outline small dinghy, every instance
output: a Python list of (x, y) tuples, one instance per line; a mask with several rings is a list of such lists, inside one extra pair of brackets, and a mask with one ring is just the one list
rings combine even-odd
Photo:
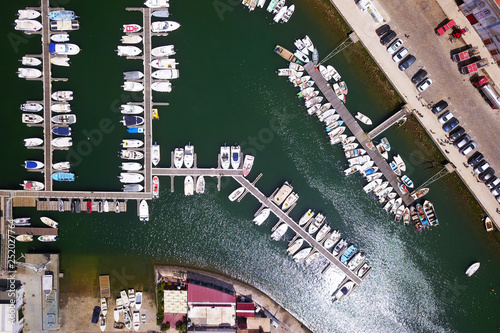
[(122, 170), (129, 171), (138, 171), (142, 169), (142, 165), (140, 163), (134, 162), (123, 162), (120, 167)]
[(69, 34), (67, 33), (60, 33), (58, 34), (53, 34), (50, 38), (52, 41), (57, 42), (65, 42), (69, 41)]
[(369, 118), (365, 115), (359, 112), (357, 112), (356, 116), (354, 117), (363, 123), (367, 125), (372, 125), (372, 122), (370, 118)]
[(153, 17), (164, 18), (168, 18), (169, 16), (169, 11), (167, 10), (157, 10), (159, 11), (154, 11), (152, 14)]
[(55, 57), (51, 57), (51, 63), (57, 66), (68, 67), (70, 66), (69, 59), (70, 61), (70, 58), (66, 56), (53, 56)]
[(52, 140), (52, 145), (57, 148), (67, 148), (72, 146), (72, 139), (69, 137), (59, 137), (61, 138), (56, 138)]

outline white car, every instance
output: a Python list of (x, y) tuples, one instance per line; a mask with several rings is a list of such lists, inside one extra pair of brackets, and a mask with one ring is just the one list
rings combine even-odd
[(399, 47), (403, 44), (403, 42), (402, 40), (398, 38), (392, 43), (391, 43), (387, 49), (387, 51), (390, 55), (394, 54)]
[(425, 91), (432, 83), (432, 80), (428, 78), (427, 78), (421, 82), (417, 85), (417, 89), (421, 92)]
[(442, 115), (438, 117), (438, 121), (442, 124), (443, 124), (449, 121), (453, 116), (452, 112), (448, 111), (442, 114)]
[(401, 48), (393, 57), (393, 61), (397, 63), (398, 62), (399, 62), (409, 54), (409, 51), (405, 48)]

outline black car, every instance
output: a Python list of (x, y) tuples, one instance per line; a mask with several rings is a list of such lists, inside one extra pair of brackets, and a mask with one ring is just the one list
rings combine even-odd
[(380, 43), (383, 45), (385, 45), (392, 41), (396, 36), (396, 33), (394, 31), (390, 30), (380, 38)]
[(436, 114), (442, 111), (448, 107), (448, 103), (446, 101), (442, 100), (441, 100), (432, 107), (431, 111), (435, 114)]
[(450, 130), (449, 138), (451, 141), (455, 141), (456, 140), (465, 133), (465, 131), (462, 126), (457, 126), (456, 128), (451, 131)]
[(389, 25), (387, 24), (385, 24), (383, 25), (375, 30), (375, 31), (378, 36), (382, 36), (383, 35), (389, 31), (391, 30)]
[(480, 174), (479, 174), (478, 178), (482, 181), (485, 182), (492, 178), (496, 172), (490, 167), (485, 170), (485, 171)]
[(416, 74), (412, 77), (411, 81), (415, 84), (417, 84), (423, 80), (427, 75), (427, 72), (423, 69), (419, 69)]
[(495, 187), (500, 185), (500, 179), (495, 176), (491, 178), (486, 182), (485, 183), (488, 188), (491, 189)]
[(95, 306), (93, 311), (92, 318), (92, 323), (96, 323), (98, 322), (101, 309), (99, 306)]
[(408, 55), (407, 57), (400, 62), (399, 66), (398, 66), (401, 71), (404, 71), (410, 67), (416, 60), (416, 58), (412, 55)]
[(480, 162), (484, 159), (484, 155), (478, 151), (477, 150), (474, 154), (469, 157), (468, 161), (467, 161), (470, 166), (474, 167)]

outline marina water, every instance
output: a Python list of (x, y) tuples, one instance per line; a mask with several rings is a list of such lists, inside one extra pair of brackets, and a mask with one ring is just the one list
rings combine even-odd
[[(308, 34), (319, 50), (321, 59), (346, 37), (328, 27), (322, 13), (309, 7), (312, 1), (296, 3), (295, 14), (288, 24), (271, 24), (271, 16), (259, 8), (250, 14), (236, 1), (172, 1), (170, 19), (180, 22), (182, 27), (165, 37), (154, 37), (153, 46), (175, 44), (180, 78), (172, 81), (174, 90), (168, 94), (154, 93), (154, 101), (170, 102), (170, 107), (159, 107), (160, 119), (154, 123), (154, 138), (162, 147), (161, 167), (170, 167), (169, 152), (190, 142), (194, 145), (199, 167), (215, 167), (220, 145), (239, 143), (245, 153), (255, 154), (256, 160), (250, 179), (264, 173), (257, 185), (267, 195), (288, 179), (300, 196), (297, 207), (289, 214), (297, 220), (309, 207), (325, 214), (330, 225), (365, 252), (374, 270), (350, 296), (334, 305), (329, 298), (341, 278), (332, 267), (324, 277), (319, 273), (324, 266), (319, 262), (307, 267), (295, 263), (286, 254), (286, 242), (273, 242), (268, 235), (277, 218), (270, 218), (261, 228), (249, 223), (260, 204), (248, 194), (241, 203), (229, 202), (227, 195), (238, 186), (233, 179), (223, 179), (221, 192), (217, 192), (215, 179), (207, 179), (207, 194), (184, 197), (182, 188), (183, 178), (175, 179), (175, 192), (170, 194), (170, 178), (161, 179), (160, 199), (150, 203), (151, 220), (146, 225), (138, 221), (135, 202), (128, 202), (128, 213), (118, 214), (38, 212), (28, 208), (15, 209), (15, 217), (28, 216), (38, 225), (39, 216), (48, 215), (60, 223), (59, 240), (53, 244), (29, 243), (16, 246), (17, 256), (24, 252), (61, 252), (62, 291), (70, 295), (97, 295), (97, 275), (110, 274), (113, 292), (129, 286), (148, 291), (153, 290), (152, 265), (157, 262), (181, 264), (223, 273), (256, 286), (276, 300), (314, 332), (485, 332), (497, 329), (500, 305), (498, 294), (500, 269), (499, 247), (461, 196), (449, 192), (446, 177), (431, 185), (427, 198), (435, 204), (440, 225), (423, 233), (394, 222), (373, 198), (362, 191), (363, 181), (358, 175), (345, 177), (346, 160), (340, 147), (329, 145), (322, 125), (307, 113), (295, 90), (286, 79), (275, 74), (276, 70), (288, 65), (272, 51), (277, 43), (292, 50), (293, 40)], [(69, 77), (69, 82), (54, 82), (52, 88), (74, 90), (75, 99), (71, 104), (79, 120), (73, 127), (73, 149), (68, 152), (54, 152), (54, 161), (71, 160), (77, 179), (74, 183), (53, 184), (56, 190), (120, 190), (118, 149), (122, 138), (132, 138), (120, 123), (119, 105), (129, 101), (140, 101), (143, 96), (121, 91), (122, 71), (142, 69), (142, 61), (121, 59), (114, 52), (120, 40), (122, 23), (141, 23), (141, 14), (124, 11), (126, 6), (142, 6), (142, 1), (89, 2), (64, 0), (50, 4), (75, 11), (80, 16), (81, 30), (70, 33), (70, 40), (82, 47), (82, 53), (72, 57), (70, 68), (52, 67), (53, 77)], [(39, 4), (32, 0), (2, 3), (1, 20), (4, 42), (0, 72), (4, 83), (0, 92), (3, 103), (1, 139), (4, 143), (1, 188), (18, 189), (23, 179), (41, 180), (41, 175), (28, 173), (20, 165), (26, 159), (43, 160), (42, 151), (24, 149), (23, 138), (42, 136), (41, 128), (28, 128), (21, 123), (20, 103), (42, 98), (41, 83), (18, 79), (15, 73), (23, 55), (40, 53), (40, 38), (14, 31), (12, 24), (18, 9)], [(351, 112), (361, 111), (379, 124), (392, 111), (370, 84), (370, 75), (342, 53), (330, 60), (350, 87), (346, 105)], [(393, 128), (383, 133), (407, 163), (410, 177), (418, 185), (434, 174), (437, 168), (426, 170), (421, 164), (428, 155), (399, 128)], [(464, 276), (465, 269), (476, 260), (482, 262), (479, 270), (471, 279)], [(286, 233), (287, 241), (294, 235)]]

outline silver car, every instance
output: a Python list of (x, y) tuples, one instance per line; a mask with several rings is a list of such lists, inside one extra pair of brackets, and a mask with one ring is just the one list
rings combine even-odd
[(399, 62), (410, 53), (409, 52), (406, 48), (401, 48), (393, 57), (393, 61), (397, 63), (398, 62)]
[(417, 89), (421, 92), (425, 91), (432, 83), (432, 80), (428, 78), (427, 78), (417, 85)]
[(443, 124), (450, 120), (453, 116), (453, 115), (451, 111), (446, 111), (446, 112), (442, 114), (442, 115), (438, 117), (439, 122), (442, 124)]
[(403, 44), (403, 41), (399, 38), (392, 42), (387, 49), (387, 51), (390, 55), (394, 54), (399, 47)]

